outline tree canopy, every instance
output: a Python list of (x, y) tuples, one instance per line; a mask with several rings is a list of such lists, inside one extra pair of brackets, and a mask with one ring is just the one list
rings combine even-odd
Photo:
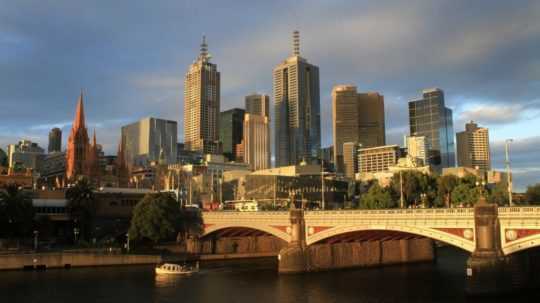
[(135, 206), (129, 230), (129, 238), (136, 241), (147, 239), (155, 243), (165, 240), (170, 240), (176, 237), (177, 233), (185, 229), (182, 223), (182, 215), (177, 201), (168, 193), (159, 193), (155, 194), (148, 194)]
[(525, 194), (526, 198), (526, 199), (529, 204), (538, 205), (540, 204), (540, 183), (539, 183), (532, 185), (528, 186)]
[(96, 205), (94, 193), (93, 194), (94, 189), (87, 178), (80, 178), (73, 187), (71, 187), (66, 191), (67, 207), (67, 211), (74, 220), (75, 221), (75, 227), (79, 228), (82, 237), (87, 240), (91, 239), (93, 228), (93, 223), (96, 213)]
[(23, 237), (29, 235), (33, 227), (34, 213), (31, 196), (20, 188), (15, 184), (11, 184), (0, 190), (0, 235), (11, 237)]
[(363, 208), (370, 209), (393, 208), (397, 206), (396, 201), (392, 197), (390, 193), (390, 189), (386, 189), (382, 187), (376, 182), (369, 188), (368, 192), (362, 195), (360, 202), (360, 207)]

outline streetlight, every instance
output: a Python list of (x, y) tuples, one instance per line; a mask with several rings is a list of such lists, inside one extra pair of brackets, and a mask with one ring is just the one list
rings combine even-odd
[(74, 228), (73, 230), (74, 234), (74, 238), (76, 245), (78, 241), (78, 237), (80, 230), (79, 232), (79, 228), (75, 227)]
[(126, 233), (126, 239), (127, 237), (126, 246), (126, 250), (129, 254), (130, 248), (130, 240), (129, 233)]
[(505, 161), (506, 165), (507, 173), (508, 194), (509, 206), (513, 206), (512, 195), (512, 179), (510, 162), (509, 151), (509, 144), (513, 142), (513, 139), (506, 139), (505, 142)]
[(404, 208), (404, 200), (403, 187), (403, 183), (402, 170), (399, 170), (400, 184), (400, 208)]
[(321, 204), (322, 210), (325, 210), (325, 200), (324, 185), (325, 187), (324, 180), (324, 161), (325, 160), (321, 159)]

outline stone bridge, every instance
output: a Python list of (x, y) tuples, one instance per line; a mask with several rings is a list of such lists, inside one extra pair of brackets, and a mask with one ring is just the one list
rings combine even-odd
[[(470, 293), (490, 293), (497, 292), (523, 284), (532, 274), (533, 268), (540, 268), (540, 260), (532, 260), (529, 248), (540, 247), (540, 207), (498, 207), (481, 199), (474, 208), (430, 209), (341, 210), (331, 211), (307, 211), (297, 209), (279, 212), (234, 212), (224, 211), (203, 213), (204, 227), (204, 236), (222, 232), (230, 232), (234, 235), (270, 234), (288, 243), (279, 253), (279, 272), (290, 273), (310, 271), (310, 258), (309, 247), (320, 243), (335, 244), (356, 242), (367, 243), (371, 241), (404, 240), (427, 238), (443, 242), (471, 253), (466, 269), (467, 289)], [(536, 254), (535, 258), (540, 259), (540, 254)], [(539, 266), (533, 265), (536, 261)]]
[[(366, 210), (312, 211), (303, 211), (304, 229), (300, 235), (307, 246), (324, 240), (343, 241), (363, 240), (387, 238), (405, 238), (411, 235), (426, 237), (452, 245), (472, 253), (476, 246), (476, 240), (474, 208), (453, 208), (449, 209), (400, 209)], [(260, 231), (282, 239), (288, 243), (292, 242), (293, 225), (289, 211), (274, 212), (233, 212), (223, 211), (221, 212), (203, 212), (204, 228), (204, 235), (230, 228)], [(498, 207), (498, 212), (500, 248), (505, 256), (532, 247), (540, 246), (540, 207)]]

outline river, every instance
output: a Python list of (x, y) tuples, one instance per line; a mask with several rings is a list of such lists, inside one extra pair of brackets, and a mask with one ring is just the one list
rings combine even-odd
[(254, 262), (224, 263), (202, 263), (200, 273), (190, 277), (156, 277), (151, 266), (80, 268), (50, 270), (39, 272), (11, 271), (0, 272), (0, 303), (52, 302), (72, 302), (76, 303), (95, 302), (133, 303), (142, 302), (233, 302), (237, 303), (294, 302), (324, 303), (337, 302), (377, 302), (381, 303), (398, 302), (532, 302), (540, 300), (540, 295), (522, 294), (517, 297), (505, 297), (487, 299), (467, 298), (464, 293), (464, 266), (467, 255), (452, 248), (438, 249), (438, 262), (432, 263), (345, 270), (294, 275), (278, 275), (276, 271), (276, 262), (272, 260)]

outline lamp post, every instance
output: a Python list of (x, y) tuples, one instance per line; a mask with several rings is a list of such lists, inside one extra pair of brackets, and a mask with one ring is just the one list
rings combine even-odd
[(129, 254), (130, 248), (130, 240), (129, 233), (126, 233), (126, 250)]
[(325, 187), (324, 180), (324, 161), (325, 160), (321, 159), (321, 204), (322, 210), (325, 210), (325, 200), (324, 185)]
[(39, 231), (35, 230), (33, 231), (34, 239), (34, 251), (37, 251), (38, 247), (38, 239)]
[(403, 181), (402, 170), (399, 170), (400, 184), (400, 207), (403, 208), (404, 208), (404, 203), (403, 186)]
[(74, 236), (75, 244), (79, 243), (78, 242), (78, 238), (79, 232), (80, 232), (78, 227), (74, 227), (73, 232), (74, 232)]
[(513, 139), (509, 139), (505, 140), (505, 161), (507, 172), (508, 196), (509, 206), (513, 206), (512, 195), (512, 178), (510, 162), (509, 151), (509, 146), (513, 141)]

